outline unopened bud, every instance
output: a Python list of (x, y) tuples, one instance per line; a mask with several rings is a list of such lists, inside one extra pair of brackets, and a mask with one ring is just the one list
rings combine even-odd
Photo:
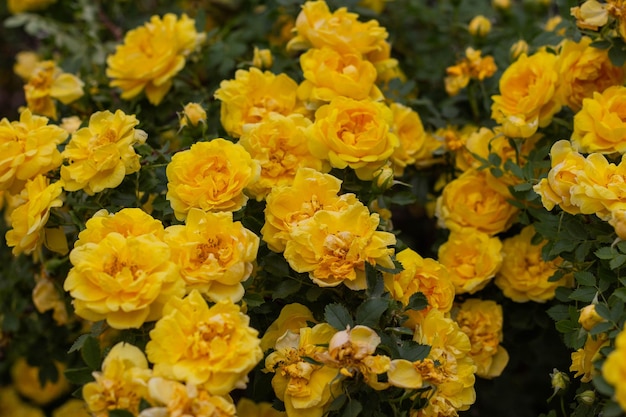
[(271, 67), (273, 63), (273, 57), (269, 49), (259, 49), (255, 46), (254, 51), (252, 65), (260, 69), (267, 69)]
[(585, 330), (589, 331), (597, 324), (606, 321), (597, 313), (595, 304), (590, 304), (581, 309), (579, 318), (578, 322)]
[(482, 37), (486, 36), (491, 30), (491, 23), (489, 19), (482, 15), (475, 16), (470, 22), (468, 29), (473, 36)]
[(528, 54), (529, 47), (528, 43), (524, 40), (519, 40), (513, 44), (510, 49), (510, 56), (512, 60), (517, 60), (521, 54)]
[(558, 369), (554, 368), (552, 373), (550, 374), (551, 378), (551, 384), (554, 389), (554, 393), (565, 390), (569, 384), (570, 380), (567, 374), (558, 370)]
[(196, 126), (200, 123), (204, 123), (207, 117), (206, 112), (200, 104), (191, 102), (185, 105), (181, 116), (180, 125), (182, 127), (187, 126), (188, 123), (192, 125), (192, 126)]
[(576, 396), (577, 400), (586, 405), (593, 405), (595, 401), (596, 397), (595, 392), (591, 390), (586, 390)]

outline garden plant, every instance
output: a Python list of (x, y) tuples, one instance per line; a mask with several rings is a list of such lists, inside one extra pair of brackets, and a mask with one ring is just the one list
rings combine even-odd
[(107, 0), (8, 0), (0, 3), (0, 364), (0, 416), (239, 417), (623, 416), (626, 412), (626, 160), (626, 0)]

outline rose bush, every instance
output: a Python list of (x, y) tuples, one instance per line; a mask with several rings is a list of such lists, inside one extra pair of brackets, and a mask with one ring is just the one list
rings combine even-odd
[(625, 415), (626, 227), (626, 126), (626, 10), (619, 0), (461, 0), (419, 1), (353, 0), (123, 1), (9, 0), (0, 4), (0, 211), (0, 265), (0, 415), (150, 417), (178, 416), (397, 417), (504, 415), (515, 417)]

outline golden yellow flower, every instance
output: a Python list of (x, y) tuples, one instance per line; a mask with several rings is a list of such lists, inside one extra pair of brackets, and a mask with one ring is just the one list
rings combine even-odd
[(273, 64), (273, 57), (270, 49), (260, 49), (256, 46), (254, 47), (252, 65), (260, 69), (269, 69)]
[(483, 37), (487, 35), (491, 30), (492, 25), (490, 20), (486, 17), (482, 15), (477, 15), (471, 20), (468, 26), (468, 30), (471, 35), (478, 37)]
[(556, 96), (561, 103), (567, 106), (575, 112), (579, 111), (585, 98), (591, 98), (594, 92), (601, 93), (609, 87), (623, 85), (626, 78), (626, 69), (614, 66), (609, 58), (607, 50), (591, 46), (592, 39), (584, 36), (577, 42), (568, 39), (563, 41), (560, 47), (557, 62), (557, 70), (559, 74), (559, 81)]
[(582, 108), (574, 117), (574, 127), (571, 139), (573, 147), (580, 152), (589, 153), (597, 152), (607, 154), (618, 152), (622, 154), (626, 153), (626, 145), (623, 139), (626, 134), (626, 98), (626, 87), (618, 85), (607, 88), (602, 92), (593, 92), (593, 96), (583, 100)]
[(196, 289), (203, 295), (213, 301), (218, 301), (222, 299), (229, 299), (234, 302), (238, 302), (243, 297), (244, 289), (241, 283), (251, 275), (259, 246), (259, 237), (243, 226), (241, 222), (234, 222), (232, 213), (228, 212), (212, 213), (206, 213), (198, 209), (192, 208), (188, 214), (185, 225), (174, 225), (165, 229), (165, 242), (170, 246), (172, 253), (172, 260), (179, 265), (181, 275), (186, 285), (186, 292)]
[(57, 111), (53, 99), (57, 99), (64, 104), (69, 104), (84, 95), (83, 89), (84, 83), (76, 76), (68, 73), (64, 73), (53, 61), (43, 61), (36, 64), (24, 88), (27, 106), (33, 113), (39, 114), (50, 117), (53, 119), (57, 119)]
[(196, 126), (201, 123), (205, 123), (207, 116), (205, 110), (200, 103), (190, 102), (184, 106), (183, 111), (180, 115), (180, 126), (181, 128), (190, 124), (193, 126)]
[(46, 274), (42, 273), (41, 275), (36, 275), (35, 278), (36, 284), (33, 290), (32, 295), (33, 303), (38, 312), (43, 313), (50, 310), (53, 310), (53, 318), (58, 326), (62, 326), (66, 324), (68, 320), (68, 313), (66, 307), (64, 298), (58, 289), (53, 280), (49, 278)]
[(122, 342), (115, 345), (108, 353), (102, 364), (102, 372), (93, 372), (95, 380), (84, 385), (82, 391), (83, 397), (92, 416), (97, 417), (108, 417), (110, 410), (120, 409), (128, 411), (134, 415), (138, 415), (140, 403), (142, 399), (150, 400), (147, 384), (152, 374), (145, 356), (143, 352), (136, 346)]
[(292, 303), (284, 306), (281, 311), (278, 317), (267, 329), (261, 340), (261, 348), (265, 351), (273, 348), (278, 338), (282, 336), (288, 330), (294, 333), (298, 333), (301, 328), (307, 327), (307, 322), (315, 323), (316, 321), (311, 312), (306, 306), (298, 303)]
[(455, 65), (451, 66), (446, 69), (447, 76), (444, 80), (445, 84), (446, 92), (451, 96), (458, 94), (460, 90), (466, 87), (469, 83), (470, 79), (475, 79), (481, 81), (494, 75), (497, 69), (493, 56), (482, 56), (482, 51), (468, 47), (465, 52), (465, 57)]
[(490, 236), (474, 229), (462, 229), (451, 232), (446, 242), (438, 248), (438, 261), (446, 267), (457, 294), (467, 293), (472, 294), (484, 288), (492, 279), (499, 270), (502, 264), (502, 244), (499, 238)]
[(602, 358), (600, 351), (603, 347), (608, 346), (610, 342), (605, 334), (600, 334), (596, 336), (588, 335), (586, 340), (584, 346), (576, 351), (571, 353), (571, 359), (572, 363), (570, 367), (570, 372), (575, 372), (574, 377), (579, 378), (580, 376), (581, 382), (590, 382), (597, 372), (594, 366), (594, 362)]
[(597, 313), (595, 304), (589, 304), (581, 309), (578, 321), (581, 325), (583, 329), (589, 331), (596, 325), (607, 320), (603, 318)]
[(494, 235), (508, 229), (515, 219), (518, 209), (508, 203), (509, 195), (502, 194), (493, 188), (488, 182), (487, 173), (473, 169), (465, 171), (461, 176), (446, 184), (441, 195), (436, 201), (436, 215), (441, 226), (454, 230), (466, 228), (472, 228), (490, 235)]
[(184, 282), (181, 278), (178, 267), (170, 258), (170, 249), (164, 241), (153, 234), (127, 237), (117, 232), (110, 232), (97, 243), (88, 242), (75, 247), (70, 254), (70, 260), (73, 266), (69, 272), (63, 287), (73, 298), (73, 304), (77, 315), (91, 321), (106, 320), (111, 327), (119, 329), (137, 328), (147, 321), (154, 321), (160, 317), (164, 303), (173, 296), (181, 296), (184, 292)]
[(279, 411), (272, 407), (272, 404), (268, 402), (262, 402), (256, 403), (251, 400), (247, 398), (241, 398), (238, 402), (236, 406), (237, 414), (238, 417), (286, 417), (286, 413), (283, 411)]
[(432, 386), (435, 390), (426, 407), (417, 414), (421, 416), (450, 416), (457, 415), (457, 411), (467, 410), (475, 400), (475, 392), (474, 387), (476, 367), (470, 355), (471, 345), (469, 337), (463, 333), (456, 322), (444, 316), (442, 312), (436, 309), (431, 309), (425, 316), (421, 317), (415, 329), (413, 340), (419, 343), (432, 346), (430, 352), (424, 360), (413, 362), (402, 359), (393, 360), (388, 375), (390, 385), (405, 388), (420, 388), (424, 383)]
[(39, 56), (36, 52), (30, 51), (23, 51), (16, 54), (15, 61), (16, 61), (13, 67), (13, 72), (26, 82), (29, 80), (34, 71), (37, 66), (41, 61)]
[(210, 308), (197, 290), (193, 290), (184, 300), (174, 296), (165, 306), (162, 317), (150, 333), (150, 340), (146, 347), (147, 356), (154, 365), (155, 375), (171, 378), (191, 384), (201, 386), (213, 395), (225, 395), (235, 388), (245, 388), (247, 381), (247, 375), (263, 357), (257, 330), (249, 326), (249, 317), (242, 313), (239, 307), (227, 299), (221, 300)]
[(244, 124), (257, 123), (266, 118), (272, 113), (277, 113), (287, 116), (293, 113), (299, 113), (306, 116), (309, 112), (297, 98), (297, 83), (286, 74), (280, 74), (276, 75), (268, 71), (263, 72), (253, 67), (248, 70), (238, 70), (235, 74), (235, 79), (222, 81), (219, 88), (215, 91), (214, 97), (221, 101), (220, 119), (222, 125), (229, 135), (237, 138), (241, 135)]
[(144, 131), (134, 128), (139, 122), (134, 115), (127, 115), (119, 109), (113, 114), (109, 110), (95, 113), (90, 117), (88, 126), (80, 129), (74, 133), (62, 154), (63, 158), (67, 160), (69, 164), (61, 166), (61, 177), (65, 182), (65, 190), (70, 191), (84, 190), (89, 196), (109, 188), (114, 188), (120, 185), (126, 175), (137, 172), (140, 168), (140, 158), (132, 146), (146, 142), (147, 135)]
[(144, 409), (137, 417), (180, 416), (225, 417), (234, 417), (236, 414), (236, 410), (232, 400), (229, 396), (211, 395), (207, 390), (202, 387), (191, 384), (186, 385), (174, 380), (169, 380), (159, 377), (153, 377), (148, 382), (149, 395), (157, 406)]
[(499, 376), (507, 365), (509, 358), (508, 352), (500, 344), (503, 338), (502, 328), (503, 324), (503, 317), (502, 306), (491, 300), (467, 299), (453, 315), (461, 330), (470, 337), (471, 348), (469, 355), (474, 361), (477, 367), (476, 374), (481, 377), (490, 379)]
[(57, 408), (52, 412), (52, 417), (90, 417), (91, 415), (87, 410), (87, 404), (83, 400), (75, 399), (70, 399), (63, 404)]
[(283, 252), (287, 243), (290, 239), (290, 233), (300, 222), (310, 218), (319, 210), (341, 210), (358, 203), (355, 195), (350, 193), (338, 196), (341, 186), (341, 181), (332, 175), (322, 173), (310, 168), (300, 168), (297, 172), (292, 184), (275, 187), (266, 198), (265, 223), (261, 230), (262, 238), (274, 252)]
[(302, 50), (310, 47), (319, 48), (326, 46), (340, 53), (355, 53), (363, 55), (380, 50), (388, 35), (386, 29), (380, 26), (377, 20), (372, 20), (365, 22), (360, 22), (357, 14), (349, 12), (345, 7), (340, 8), (331, 13), (325, 1), (307, 1), (296, 19), (295, 26), (296, 37), (290, 40), (287, 46), (287, 50)]
[(20, 121), (10, 122), (5, 117), (0, 122), (0, 190), (8, 190), (13, 194), (19, 193), (27, 180), (32, 179), (41, 174), (45, 174), (61, 165), (62, 160), (61, 155), (57, 148), (68, 136), (66, 131), (55, 125), (48, 125), (48, 118), (33, 115), (30, 110), (26, 109), (20, 115)]
[(556, 67), (557, 57), (543, 49), (530, 56), (522, 55), (504, 71), (499, 82), (500, 95), (492, 95), (491, 117), (502, 126), (502, 131), (506, 136), (514, 138), (527, 138), (533, 135), (539, 127), (545, 127), (550, 123), (554, 114), (560, 110), (561, 105), (555, 96), (558, 74)]
[(270, 353), (265, 360), (265, 370), (274, 373), (272, 380), (272, 386), (278, 399), (284, 402), (286, 410), (288, 416), (309, 417), (322, 417), (332, 401), (341, 391), (341, 379), (339, 369), (316, 363), (309, 360), (326, 350), (323, 346), (328, 344), (336, 330), (326, 323), (322, 323), (311, 328), (307, 327), (300, 329), (299, 334), (288, 332), (277, 341), (274, 352)]
[(417, 317), (422, 316), (432, 309), (436, 309), (445, 313), (450, 311), (454, 302), (455, 290), (447, 268), (436, 260), (429, 258), (424, 258), (412, 249), (407, 248), (397, 254), (396, 258), (402, 265), (404, 270), (397, 274), (383, 273), (385, 289), (391, 294), (393, 299), (401, 301), (406, 306), (414, 293), (421, 292), (427, 297), (428, 305), (424, 310), (417, 312), (409, 311), (409, 321), (405, 325), (412, 328)]
[(8, 10), (13, 14), (16, 14), (24, 12), (40, 10), (47, 8), (49, 5), (54, 4), (57, 0), (8, 0), (7, 3)]
[(70, 384), (63, 374), (66, 368), (65, 364), (55, 361), (54, 364), (58, 373), (58, 379), (55, 381), (48, 380), (43, 387), (39, 379), (39, 368), (28, 364), (25, 358), (21, 357), (11, 367), (11, 374), (13, 385), (19, 394), (38, 405), (43, 406), (52, 402), (66, 393), (70, 391)]
[[(393, 121), (391, 127), (391, 131), (399, 138), (399, 146), (395, 148), (390, 158), (393, 168), (395, 177), (399, 177), (403, 174), (405, 167), (415, 164), (420, 157), (427, 153), (431, 154), (436, 148), (429, 149), (427, 137), (419, 114), (411, 108), (399, 103), (391, 103), (389, 106), (393, 114)], [(439, 147), (439, 142), (436, 146)]]
[(248, 199), (243, 190), (256, 180), (260, 173), (260, 166), (242, 146), (221, 138), (217, 138), (209, 142), (198, 142), (192, 145), (190, 149), (176, 153), (166, 168), (168, 183), (167, 199), (169, 200), (177, 219), (184, 220), (191, 208), (198, 208), (204, 211), (237, 211), (245, 205)]
[(305, 79), (298, 88), (298, 98), (308, 103), (313, 108), (330, 101), (336, 97), (341, 96), (358, 100), (370, 99), (376, 101), (384, 98), (382, 93), (375, 84), (377, 77), (377, 71), (372, 63), (363, 59), (359, 53), (341, 53), (328, 47), (323, 47), (319, 49), (315, 48), (311, 49), (300, 56), (300, 65)]
[(618, 402), (622, 409), (626, 411), (626, 384), (624, 384), (624, 375), (626, 372), (626, 331), (622, 330), (618, 335), (615, 342), (615, 349), (608, 355), (606, 360), (602, 366), (602, 375), (607, 382), (615, 387), (615, 393), (613, 399)]
[(399, 145), (399, 138), (390, 130), (393, 123), (393, 113), (384, 103), (367, 100), (355, 100), (343, 97), (336, 97), (330, 103), (319, 108), (315, 114), (315, 122), (308, 128), (309, 146), (312, 154), (321, 159), (329, 161), (332, 167), (343, 169), (349, 167), (355, 170), (358, 177), (365, 180), (372, 179), (373, 172), (384, 165)]
[(259, 201), (264, 200), (271, 190), (278, 186), (289, 185), (293, 182), (296, 173), (300, 167), (306, 167), (321, 171), (327, 171), (326, 164), (318, 158), (313, 156), (309, 150), (305, 130), (312, 122), (301, 114), (294, 114), (287, 116), (272, 112), (268, 117), (259, 123), (244, 125), (242, 133), (238, 143), (245, 148), (254, 160), (258, 161), (261, 167), (259, 179), (247, 187), (247, 192)]
[(568, 286), (571, 282), (571, 276), (567, 275), (556, 281), (552, 282), (548, 280), (558, 269), (563, 262), (561, 257), (547, 262), (542, 259), (542, 248), (548, 241), (544, 241), (539, 244), (532, 244), (531, 241), (536, 232), (533, 226), (527, 226), (517, 235), (503, 240), (503, 253), (504, 257), (502, 266), (495, 279), (495, 283), (503, 292), (505, 296), (516, 302), (524, 302), (531, 301), (542, 303), (554, 298), (556, 288), (560, 286)]
[(354, 290), (366, 289), (365, 270), (365, 262), (389, 268), (394, 268), (391, 256), (394, 250), (388, 246), (396, 244), (396, 237), (389, 232), (377, 231), (379, 223), (379, 214), (370, 214), (367, 207), (360, 203), (355, 203), (342, 210), (335, 211), (325, 210), (318, 211), (311, 217), (298, 223), (291, 229), (284, 253), (284, 257), (295, 271), (308, 274), (312, 281), (322, 287), (333, 287), (342, 283)]
[(119, 87), (122, 91), (121, 98), (126, 99), (132, 99), (144, 91), (150, 103), (158, 105), (170, 89), (172, 85), (172, 79), (184, 68), (186, 57), (202, 43), (207, 35), (203, 33), (197, 33), (194, 20), (188, 18), (185, 13), (179, 18), (175, 14), (168, 13), (162, 17), (154, 16), (145, 25), (132, 30), (126, 33), (123, 44), (117, 46), (114, 54), (107, 57), (106, 75), (111, 78), (110, 87)]
[(24, 202), (11, 212), (11, 228), (5, 235), (8, 247), (13, 247), (12, 254), (17, 255), (21, 253), (31, 254), (44, 244), (53, 247), (47, 239), (45, 226), (49, 218), (51, 208), (60, 207), (64, 204), (61, 196), (63, 189), (63, 185), (61, 181), (50, 184), (48, 179), (42, 174), (32, 180), (27, 181), (24, 189), (20, 195)]
[(11, 385), (7, 387), (0, 387), (0, 416), (39, 417), (46, 417), (42, 410), (22, 401), (19, 395)]

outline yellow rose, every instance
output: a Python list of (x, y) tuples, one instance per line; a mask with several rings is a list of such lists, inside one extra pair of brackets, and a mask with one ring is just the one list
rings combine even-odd
[(571, 276), (567, 275), (556, 281), (552, 282), (548, 280), (558, 269), (563, 262), (563, 258), (557, 258), (551, 261), (543, 261), (542, 256), (542, 248), (548, 241), (544, 241), (539, 245), (532, 244), (531, 240), (535, 234), (534, 226), (527, 226), (517, 235), (503, 240), (503, 253), (504, 257), (502, 266), (495, 279), (495, 283), (503, 292), (505, 296), (516, 302), (524, 302), (531, 301), (542, 303), (554, 298), (556, 288), (560, 286), (568, 286), (571, 282)]
[(312, 217), (319, 210), (341, 210), (358, 203), (355, 195), (350, 193), (338, 196), (341, 186), (341, 181), (330, 174), (325, 174), (309, 168), (300, 168), (296, 173), (292, 184), (275, 187), (267, 196), (265, 212), (265, 223), (261, 229), (262, 237), (270, 249), (276, 252), (283, 252), (290, 237), (291, 230), (296, 227), (298, 223)]
[(615, 349), (608, 355), (606, 360), (602, 366), (602, 375), (607, 382), (615, 387), (615, 393), (613, 399), (618, 402), (622, 409), (626, 411), (626, 385), (624, 382), (623, 376), (626, 371), (626, 331), (622, 330), (618, 335), (615, 342)]
[(58, 379), (55, 381), (48, 380), (43, 387), (39, 379), (39, 368), (28, 364), (25, 358), (21, 357), (11, 366), (11, 374), (14, 386), (18, 393), (38, 405), (43, 406), (52, 402), (66, 393), (70, 390), (70, 384), (63, 374), (66, 368), (65, 364), (55, 361), (54, 364), (58, 373)]
[(24, 12), (40, 10), (47, 8), (49, 5), (54, 4), (57, 0), (7, 0), (7, 6), (9, 10), (12, 14), (16, 14)]
[(597, 313), (595, 304), (589, 304), (581, 309), (579, 317), (578, 322), (585, 330), (589, 331), (596, 325), (607, 320), (603, 318)]
[(234, 302), (238, 302), (244, 296), (244, 289), (241, 283), (249, 278), (252, 272), (259, 245), (259, 237), (245, 227), (239, 222), (234, 222), (232, 213), (228, 212), (214, 213), (206, 213), (198, 209), (192, 208), (188, 214), (185, 225), (173, 225), (165, 229), (165, 242), (169, 245), (172, 252), (172, 260), (179, 265), (181, 275), (186, 285), (187, 292), (196, 289), (202, 294), (214, 302), (224, 299), (229, 299)]
[(371, 179), (374, 171), (383, 166), (393, 153), (395, 148), (399, 146), (399, 138), (390, 131), (393, 121), (393, 115), (391, 111), (385, 104), (368, 100), (355, 100), (343, 97), (336, 97), (330, 103), (319, 108), (315, 114), (315, 121), (307, 130), (311, 153), (318, 158), (329, 161), (332, 167), (343, 169), (349, 167), (355, 170), (358, 177), (365, 180)]
[(166, 197), (170, 202), (177, 219), (184, 220), (191, 208), (198, 208), (204, 211), (237, 211), (245, 205), (248, 199), (243, 190), (250, 184), (254, 182), (259, 175), (260, 167), (243, 147), (221, 138), (217, 138), (209, 142), (198, 142), (192, 145), (190, 149), (176, 153), (172, 158), (166, 169), (168, 193)]
[(436, 309), (445, 313), (451, 310), (455, 295), (454, 286), (446, 267), (434, 259), (421, 257), (418, 253), (409, 248), (397, 253), (396, 258), (402, 265), (403, 271), (397, 274), (384, 273), (384, 286), (393, 299), (401, 301), (405, 306), (409, 304), (410, 297), (417, 292), (423, 293), (427, 297), (428, 305), (424, 310), (417, 312), (409, 312), (409, 321), (403, 325), (412, 328), (417, 317), (422, 316), (432, 309)]
[(70, 191), (84, 190), (89, 196), (109, 188), (114, 188), (120, 185), (126, 175), (139, 171), (140, 167), (139, 157), (132, 146), (145, 143), (147, 135), (144, 131), (134, 128), (139, 122), (134, 115), (127, 115), (118, 109), (114, 114), (109, 111), (96, 112), (90, 118), (88, 126), (80, 129), (73, 134), (62, 155), (69, 163), (61, 167), (61, 177), (65, 182), (65, 190)]
[(251, 400), (247, 398), (241, 398), (236, 405), (237, 417), (286, 417), (286, 413), (283, 411), (279, 411), (274, 408), (271, 403), (267, 402), (262, 402), (256, 403)]
[(152, 374), (144, 354), (138, 347), (122, 342), (115, 345), (108, 353), (102, 364), (102, 372), (93, 372), (95, 381), (85, 384), (82, 389), (82, 396), (87, 404), (88, 410), (94, 417), (108, 417), (110, 410), (121, 409), (129, 411), (134, 415), (139, 414), (139, 408), (142, 398), (150, 400), (147, 383)]
[(447, 76), (444, 80), (445, 84), (446, 92), (451, 96), (458, 94), (460, 90), (466, 87), (471, 79), (475, 79), (481, 81), (493, 75), (497, 69), (493, 56), (482, 56), (482, 51), (468, 47), (465, 52), (466, 57), (446, 69)]
[(272, 112), (267, 118), (258, 123), (244, 125), (242, 133), (238, 143), (245, 148), (254, 160), (258, 161), (261, 167), (259, 179), (247, 187), (247, 191), (259, 201), (265, 198), (273, 188), (280, 186), (292, 184), (297, 171), (301, 167), (308, 167), (320, 171), (327, 170), (324, 163), (318, 158), (313, 156), (309, 150), (304, 130), (311, 124), (310, 120), (299, 114), (294, 114), (287, 116)]
[(64, 204), (61, 196), (63, 189), (63, 185), (61, 181), (50, 184), (48, 179), (42, 174), (32, 180), (27, 181), (24, 189), (20, 195), (24, 202), (11, 212), (10, 223), (12, 228), (5, 234), (7, 246), (13, 247), (12, 253), (16, 255), (23, 253), (30, 254), (40, 248), (42, 243), (48, 244), (45, 226), (49, 218), (51, 208), (60, 207)]
[(596, 31), (601, 27), (607, 24), (609, 16), (608, 7), (609, 4), (601, 3), (595, 0), (587, 0), (580, 6), (572, 7), (570, 10), (570, 14), (576, 18), (576, 23), (579, 28)]
[(626, 134), (626, 115), (623, 110), (626, 105), (626, 86), (611, 86), (602, 92), (593, 92), (593, 96), (583, 100), (582, 108), (574, 117), (574, 127), (571, 139), (573, 145), (576, 150), (586, 153), (597, 152), (607, 154), (618, 152), (622, 154), (626, 153), (626, 145), (623, 139)]
[(110, 87), (119, 87), (122, 91), (121, 98), (126, 99), (132, 99), (144, 91), (150, 103), (157, 106), (171, 88), (173, 77), (184, 68), (186, 57), (202, 43), (207, 35), (203, 33), (196, 33), (195, 22), (184, 14), (179, 19), (176, 15), (169, 13), (162, 17), (152, 16), (149, 22), (144, 25), (126, 33), (123, 44), (117, 46), (114, 54), (107, 57), (107, 64), (106, 75), (111, 78)]
[(261, 340), (261, 348), (265, 351), (273, 348), (278, 338), (282, 336), (288, 330), (294, 333), (298, 333), (301, 328), (307, 327), (307, 322), (315, 323), (316, 321), (311, 312), (306, 306), (298, 303), (291, 303), (293, 304), (288, 304), (283, 307), (278, 317), (267, 329)]
[(446, 267), (457, 294), (467, 293), (472, 294), (484, 288), (491, 280), (499, 270), (502, 264), (502, 244), (499, 238), (493, 237), (473, 229), (462, 229), (451, 232), (446, 242), (438, 248), (438, 261)]
[(326, 46), (340, 53), (355, 53), (363, 55), (381, 49), (381, 45), (388, 36), (386, 29), (380, 26), (377, 20), (371, 20), (367, 22), (360, 22), (357, 14), (349, 12), (344, 6), (331, 13), (325, 1), (308, 1), (302, 6), (302, 10), (296, 18), (295, 29), (297, 36), (290, 40), (287, 46), (287, 50), (297, 50), (306, 49), (310, 47), (319, 48)]
[(326, 350), (323, 346), (328, 344), (336, 330), (326, 323), (322, 323), (310, 328), (301, 328), (299, 334), (288, 332), (277, 341), (274, 352), (270, 353), (265, 360), (265, 371), (273, 372), (272, 386), (278, 399), (284, 402), (286, 410), (288, 416), (317, 417), (322, 417), (332, 401), (341, 391), (341, 377), (338, 369), (318, 363), (312, 363), (306, 358), (313, 358)]
[(35, 278), (36, 284), (32, 292), (33, 303), (38, 312), (43, 313), (52, 310), (53, 312), (53, 319), (59, 327), (68, 323), (68, 313), (66, 307), (65, 300), (55, 284), (55, 282), (42, 272), (41, 276), (36, 275)]
[(559, 81), (556, 96), (561, 103), (567, 106), (575, 112), (579, 111), (583, 103), (583, 99), (592, 97), (593, 93), (601, 93), (609, 87), (623, 85), (626, 78), (626, 69), (614, 66), (609, 58), (607, 50), (591, 46), (592, 39), (584, 36), (577, 42), (568, 39), (564, 40), (560, 46), (557, 62), (557, 70), (559, 74)]
[(576, 351), (571, 353), (571, 359), (572, 363), (570, 367), (570, 372), (575, 372), (574, 377), (580, 377), (581, 382), (590, 382), (597, 373), (594, 362), (602, 358), (602, 355), (599, 350), (610, 344), (608, 337), (604, 334), (600, 334), (595, 337), (588, 335), (586, 340), (584, 346)]
[(137, 208), (125, 208), (116, 213), (110, 213), (104, 209), (98, 211), (85, 223), (85, 229), (80, 232), (76, 241), (74, 247), (80, 246), (86, 243), (98, 243), (110, 233), (118, 233), (125, 237), (136, 237), (147, 234), (152, 234), (162, 240), (164, 237), (164, 227), (160, 220), (155, 219), (151, 216), (142, 210)]
[(108, 234), (97, 243), (88, 242), (74, 248), (70, 254), (70, 260), (73, 266), (69, 272), (63, 287), (73, 298), (73, 304), (77, 315), (91, 321), (106, 320), (111, 327), (118, 329), (137, 328), (147, 321), (154, 321), (161, 316), (163, 305), (171, 296), (181, 296), (184, 292), (184, 284), (176, 264), (170, 260), (170, 250), (167, 244), (153, 234), (126, 237), (119, 233), (113, 232)]
[(174, 296), (165, 306), (162, 317), (150, 333), (150, 340), (146, 347), (147, 356), (154, 365), (155, 375), (187, 382), (187, 384), (200, 385), (213, 395), (225, 395), (236, 388), (245, 388), (247, 381), (247, 375), (263, 357), (257, 330), (249, 326), (249, 317), (242, 313), (239, 307), (227, 299), (221, 300), (210, 308), (197, 290), (193, 290), (184, 300)]
[(333, 287), (342, 283), (354, 290), (365, 289), (367, 285), (365, 277), (365, 262), (375, 265), (379, 264), (387, 268), (394, 268), (391, 256), (394, 250), (388, 247), (396, 243), (395, 236), (388, 232), (376, 231), (379, 224), (379, 214), (370, 214), (367, 207), (358, 202), (339, 211), (319, 210), (311, 217), (300, 222), (291, 229), (284, 253), (284, 257), (295, 271), (308, 274), (312, 281), (322, 287)]
[(24, 89), (27, 107), (34, 113), (56, 119), (57, 115), (56, 107), (53, 99), (57, 99), (64, 104), (68, 104), (83, 96), (84, 92), (83, 89), (84, 83), (78, 78), (71, 74), (65, 73), (52, 61), (43, 61), (37, 63), (30, 75), (27, 83), (25, 84)]
[(502, 194), (491, 187), (488, 182), (487, 172), (470, 169), (446, 185), (436, 203), (436, 214), (440, 226), (455, 230), (466, 228), (472, 228), (490, 235), (494, 235), (509, 229), (519, 210), (507, 202), (510, 196)]
[(444, 316), (442, 312), (436, 309), (431, 309), (425, 316), (421, 317), (415, 329), (413, 340), (421, 344), (431, 345), (431, 349), (428, 355), (424, 360), (413, 362), (402, 359), (396, 359), (392, 361), (388, 376), (389, 381), (392, 386), (404, 388), (420, 388), (424, 382), (434, 387), (434, 391), (425, 409), (419, 411), (422, 416), (448, 416), (457, 415), (457, 411), (467, 410), (475, 400), (475, 392), (474, 387), (476, 367), (470, 355), (471, 345), (469, 337), (463, 333), (456, 322)]
[(491, 30), (491, 21), (483, 15), (477, 15), (471, 20), (468, 26), (468, 30), (471, 35), (478, 37), (485, 37)]
[(39, 417), (45, 417), (44, 412), (40, 409), (33, 406), (21, 400), (19, 395), (12, 386), (7, 387), (0, 387), (0, 416)]
[(298, 88), (298, 97), (312, 106), (317, 107), (339, 96), (360, 100), (368, 99), (375, 100), (383, 100), (382, 93), (375, 84), (377, 73), (376, 69), (372, 63), (363, 59), (358, 53), (342, 53), (327, 47), (311, 49), (300, 56), (300, 65), (305, 79)]
[(32, 179), (41, 174), (45, 174), (61, 165), (62, 159), (61, 154), (56, 147), (68, 137), (67, 132), (55, 125), (47, 125), (49, 118), (32, 115), (31, 111), (27, 109), (20, 114), (20, 121), (10, 122), (5, 117), (0, 122), (0, 190), (9, 190), (12, 194), (19, 193), (27, 180)]
[(38, 54), (32, 51), (23, 51), (17, 53), (15, 57), (15, 63), (13, 66), (13, 72), (17, 75), (23, 80), (27, 82), (30, 78), (38, 64), (41, 62), (40, 58)]
[(287, 116), (293, 113), (308, 115), (308, 111), (297, 98), (297, 83), (286, 74), (276, 75), (268, 71), (263, 72), (253, 67), (248, 70), (240, 70), (236, 71), (234, 80), (225, 80), (220, 83), (220, 87), (215, 92), (214, 97), (221, 101), (220, 121), (222, 125), (229, 135), (238, 138), (242, 133), (243, 125), (250, 123), (257, 123), (266, 118), (272, 113), (277, 113)]
[[(393, 115), (393, 121), (391, 127), (391, 131), (399, 138), (399, 146), (395, 148), (390, 158), (393, 166), (395, 176), (399, 177), (403, 175), (405, 167), (415, 164), (420, 157), (426, 153), (431, 153), (437, 148), (429, 148), (426, 134), (419, 114), (411, 108), (399, 103), (392, 103), (389, 105)], [(439, 147), (439, 142), (436, 146)]]
[(52, 412), (52, 417), (91, 417), (87, 410), (87, 404), (83, 400), (75, 399), (70, 399), (63, 404), (57, 408)]
[(181, 128), (190, 124), (193, 126), (196, 126), (201, 123), (205, 123), (207, 116), (205, 110), (200, 103), (190, 102), (184, 106), (182, 114), (180, 116), (180, 126)]
[(207, 390), (200, 386), (190, 385), (186, 385), (174, 380), (169, 380), (159, 377), (153, 377), (148, 382), (149, 395), (158, 406), (145, 408), (137, 417), (175, 416), (235, 417), (236, 413), (235, 405), (229, 396), (220, 396), (210, 394)]
[(550, 123), (554, 114), (559, 111), (561, 106), (555, 96), (558, 74), (556, 67), (556, 56), (546, 51), (542, 50), (530, 56), (523, 54), (505, 70), (500, 79), (499, 84), (500, 95), (492, 96), (493, 103), (491, 109), (492, 113), (491, 117), (502, 126), (502, 131), (506, 136), (514, 138), (527, 138), (533, 135), (539, 127), (545, 127)]
[(503, 322), (502, 306), (491, 300), (467, 299), (453, 315), (460, 328), (470, 338), (471, 348), (469, 355), (477, 366), (476, 374), (481, 377), (489, 379), (499, 376), (507, 365), (509, 358), (508, 352), (500, 345), (503, 338), (502, 328)]
[(546, 178), (541, 179), (539, 183), (533, 187), (535, 192), (540, 195), (543, 205), (547, 210), (551, 210), (557, 205), (567, 212), (574, 215), (580, 213), (580, 208), (573, 204), (571, 201), (573, 187), (577, 185), (579, 172), (584, 170), (585, 162), (585, 158), (580, 154), (572, 149), (571, 143), (566, 140), (561, 140), (554, 143), (550, 151), (551, 161), (551, 168)]

